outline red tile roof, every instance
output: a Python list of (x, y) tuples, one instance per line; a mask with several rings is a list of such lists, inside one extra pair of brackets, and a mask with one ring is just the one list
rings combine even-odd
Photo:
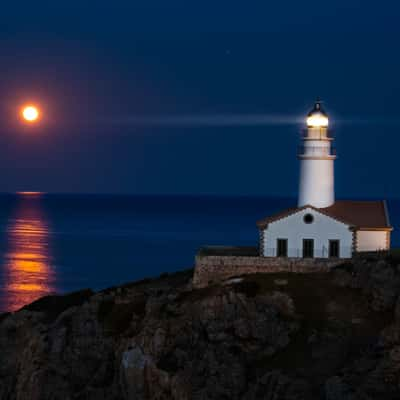
[(315, 209), (316, 211), (328, 216), (353, 227), (360, 230), (364, 229), (379, 230), (392, 230), (388, 215), (385, 201), (361, 201), (341, 200), (335, 202), (332, 206), (324, 208), (318, 208), (308, 205), (301, 207), (290, 208), (257, 222), (258, 228), (264, 228), (270, 223), (287, 217), (304, 209), (309, 208)]

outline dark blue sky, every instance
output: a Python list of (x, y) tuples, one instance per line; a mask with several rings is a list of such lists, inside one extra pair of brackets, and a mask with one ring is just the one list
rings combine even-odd
[[(244, 1), (147, 1), (142, 4), (131, 1), (81, 1), (8, 2), (2, 5), (0, 20), (0, 155), (0, 191), (35, 190), (52, 192), (237, 194), (296, 195), (298, 167), (296, 153), (301, 125), (292, 122), (304, 116), (318, 95), (324, 99), (337, 140), (336, 184), (338, 197), (400, 197), (400, 187), (397, 183), (400, 127), (400, 65), (399, 36), (400, 5), (398, 1)], [(16, 122), (15, 109), (26, 100), (36, 101), (44, 107), (46, 117), (38, 127), (29, 129)]]

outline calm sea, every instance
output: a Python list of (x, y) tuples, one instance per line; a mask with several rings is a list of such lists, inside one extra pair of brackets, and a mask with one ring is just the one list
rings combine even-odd
[[(188, 268), (193, 266), (195, 252), (203, 245), (257, 245), (258, 237), (255, 222), (264, 216), (295, 204), (295, 199), (250, 197), (125, 196), (24, 194), (0, 195), (0, 311), (15, 310), (39, 297), (51, 293), (62, 293), (83, 288), (99, 289), (129, 281), (158, 275), (163, 272)], [(400, 226), (400, 200), (391, 200), (389, 206), (393, 226)], [(393, 246), (400, 246), (400, 235), (396, 231), (393, 236)]]

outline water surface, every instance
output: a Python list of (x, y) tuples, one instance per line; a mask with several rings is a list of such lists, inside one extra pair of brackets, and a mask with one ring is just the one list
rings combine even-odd
[[(196, 251), (203, 245), (257, 245), (258, 233), (255, 223), (258, 219), (295, 204), (295, 199), (285, 198), (241, 197), (138, 196), (56, 195), (14, 194), (0, 196), (0, 311), (15, 310), (45, 294), (66, 292), (83, 288), (99, 289), (125, 282), (192, 267)], [(392, 222), (397, 227), (400, 220), (400, 201), (392, 199), (389, 203)], [(400, 245), (400, 237), (395, 231), (392, 242), (395, 247)]]

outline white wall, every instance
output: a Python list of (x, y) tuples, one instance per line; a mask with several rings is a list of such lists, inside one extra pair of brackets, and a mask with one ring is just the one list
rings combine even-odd
[[(349, 259), (352, 255), (353, 234), (347, 225), (322, 214), (311, 208), (307, 208), (283, 219), (270, 223), (263, 233), (264, 237), (263, 244), (263, 256), (276, 256), (276, 242), (278, 238), (284, 239), (288, 239), (288, 257), (302, 257), (302, 253), (303, 239), (314, 239), (314, 253), (315, 257), (328, 257), (329, 245), (329, 240), (340, 240), (340, 257)], [(315, 220), (310, 224), (306, 224), (303, 220), (305, 214), (312, 214)]]
[(298, 206), (311, 205), (318, 208), (328, 207), (334, 203), (334, 159), (301, 159), (300, 162), (299, 198), (298, 202)]
[(387, 249), (389, 244), (387, 241), (387, 237), (388, 231), (357, 231), (357, 251), (371, 251), (382, 250)]

